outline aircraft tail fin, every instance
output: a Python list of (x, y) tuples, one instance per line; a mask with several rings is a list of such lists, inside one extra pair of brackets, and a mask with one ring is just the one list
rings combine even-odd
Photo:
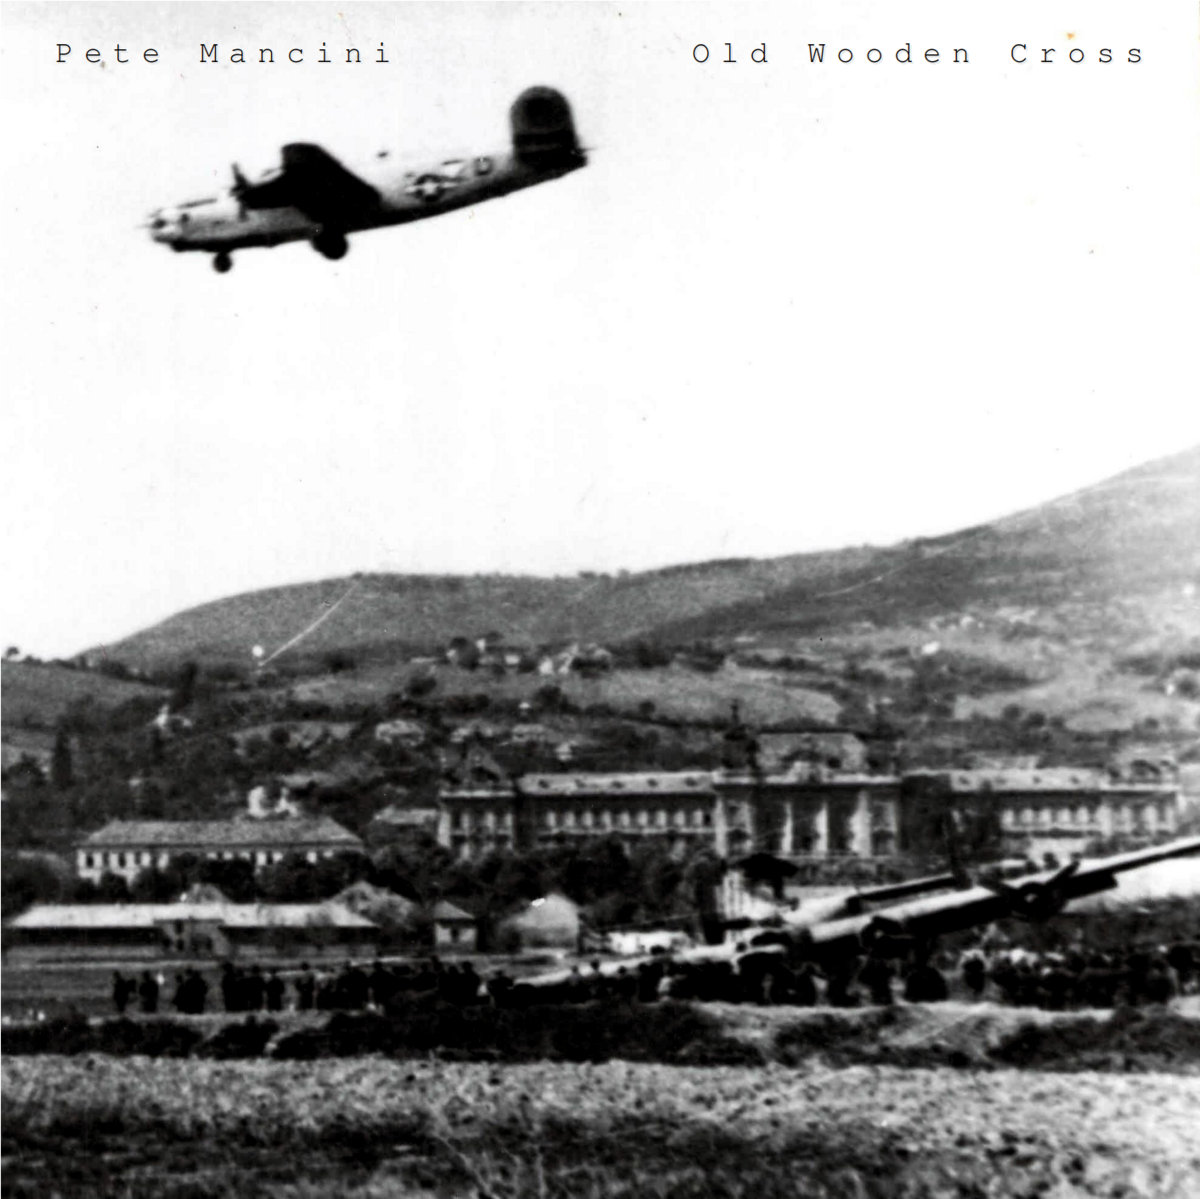
[(537, 86), (525, 90), (512, 105), (510, 116), (514, 153), (523, 165), (540, 169), (569, 168), (586, 163), (586, 156), (578, 141), (569, 104), (561, 93), (549, 87)]

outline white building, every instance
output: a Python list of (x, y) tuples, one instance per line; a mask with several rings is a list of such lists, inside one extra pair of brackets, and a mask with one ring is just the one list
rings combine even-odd
[(253, 864), (256, 870), (279, 862), (290, 853), (300, 854), (312, 863), (342, 853), (364, 850), (361, 840), (333, 820), (323, 817), (268, 820), (112, 822), (85, 838), (76, 848), (76, 866), (79, 877), (96, 882), (107, 872), (132, 882), (144, 869), (167, 867), (172, 859), (185, 855), (204, 859), (245, 860)]

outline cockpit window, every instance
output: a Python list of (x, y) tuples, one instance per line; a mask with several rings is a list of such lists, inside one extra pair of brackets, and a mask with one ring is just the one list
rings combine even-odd
[(181, 210), (200, 207), (217, 203), (217, 197), (209, 197), (185, 202), (178, 205)]

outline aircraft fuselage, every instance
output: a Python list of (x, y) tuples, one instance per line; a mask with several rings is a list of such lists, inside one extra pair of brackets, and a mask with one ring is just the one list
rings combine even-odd
[(445, 157), (432, 162), (406, 163), (382, 151), (358, 170), (349, 169), (318, 144), (295, 142), (282, 146), (280, 167), (252, 183), (234, 165), (232, 186), (221, 196), (193, 201), (155, 212), (148, 223), (153, 239), (178, 251), (214, 252), (214, 265), (219, 272), (230, 269), (232, 250), (307, 240), (326, 258), (339, 259), (348, 251), (347, 234), (424, 219), (555, 179), (585, 166), (588, 158), (578, 142), (569, 103), (558, 90), (534, 85), (518, 96), (509, 113), (512, 136), (510, 148), (498, 152)]
[[(338, 220), (336, 229), (344, 234), (420, 220), (472, 205), (561, 177), (587, 164), (585, 158), (565, 167), (535, 168), (519, 162), (511, 149), (495, 153), (449, 158), (430, 163), (402, 164), (382, 154), (369, 169), (358, 168), (355, 173), (380, 193), (378, 205)], [(232, 188), (220, 196), (192, 201), (157, 211), (150, 220), (151, 238), (178, 251), (228, 252), (247, 247), (271, 247), (290, 242), (315, 239), (328, 230), (326, 223), (315, 221), (294, 207), (254, 208), (244, 204)]]

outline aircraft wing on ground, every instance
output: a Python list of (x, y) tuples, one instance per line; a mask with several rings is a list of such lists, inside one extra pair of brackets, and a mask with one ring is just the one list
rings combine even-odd
[[(881, 937), (918, 941), (931, 940), (940, 935), (984, 925), (1013, 915), (1038, 921), (1055, 914), (1071, 901), (1117, 887), (1117, 874), (1165, 860), (1200, 854), (1200, 836), (1084, 863), (1074, 862), (1058, 870), (1028, 875), (1010, 882), (972, 887), (895, 904), (874, 913), (830, 919), (805, 927), (764, 929), (742, 941), (693, 948), (664, 957), (651, 956), (601, 964), (600, 974), (609, 976), (621, 967), (634, 972), (642, 962), (669, 961), (694, 964), (738, 960), (754, 954), (787, 954), (791, 946), (802, 958), (828, 963), (855, 957)], [(520, 981), (538, 987), (565, 983), (571, 976), (570, 969), (560, 969)], [(924, 887), (954, 876), (940, 876), (936, 879), (915, 880)]]
[(235, 173), (235, 196), (246, 209), (295, 208), (315, 222), (332, 226), (347, 226), (378, 206), (382, 197), (377, 190), (341, 165), (335, 158), (315, 144), (293, 143), (282, 147), (282, 165), (278, 172), (260, 183), (250, 184)]
[(833, 920), (806, 930), (816, 956), (831, 956), (870, 943), (877, 936), (899, 935), (923, 941), (1012, 916), (1034, 920), (1045, 919), (1061, 911), (1068, 902), (1117, 887), (1117, 874), (1165, 860), (1200, 854), (1200, 836), (1084, 863), (1076, 861), (1058, 870), (1029, 875), (1009, 882), (975, 886), (953, 893), (926, 897), (890, 907), (874, 914)]
[(780, 919), (784, 927), (795, 928), (812, 927), (827, 921), (847, 917), (856, 917), (871, 910), (875, 905), (888, 904), (932, 891), (944, 891), (964, 886), (955, 874), (943, 874), (858, 890), (852, 893), (804, 900), (798, 908), (782, 913)]

